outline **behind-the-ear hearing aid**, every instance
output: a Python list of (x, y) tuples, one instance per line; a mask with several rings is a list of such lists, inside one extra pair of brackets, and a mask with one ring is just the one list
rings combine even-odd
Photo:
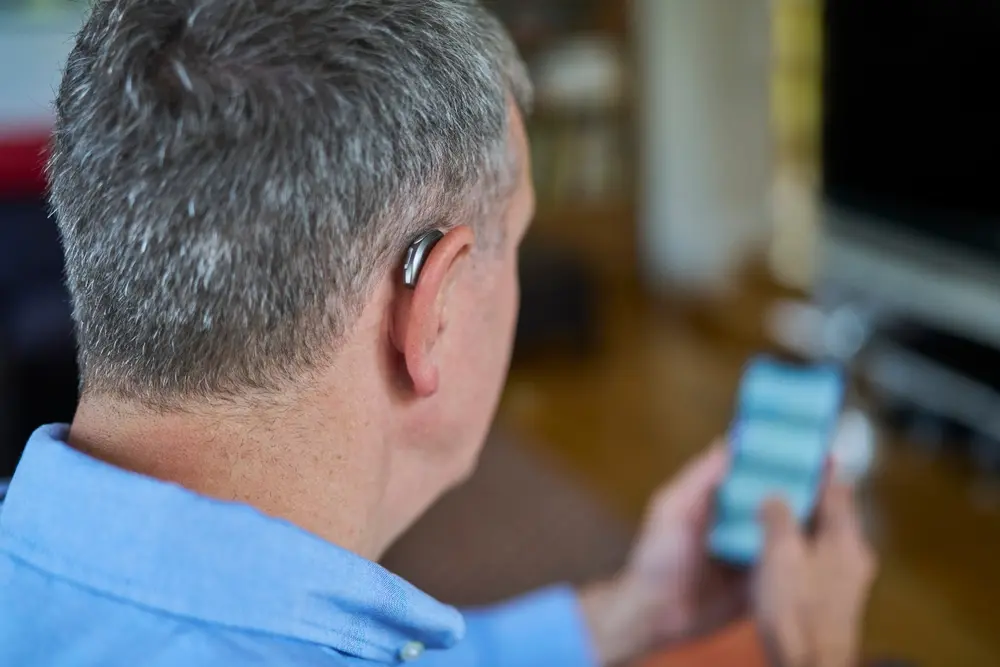
[(410, 244), (406, 252), (403, 268), (403, 280), (406, 287), (415, 288), (423, 265), (432, 248), (445, 235), (439, 230), (431, 230), (422, 234)]

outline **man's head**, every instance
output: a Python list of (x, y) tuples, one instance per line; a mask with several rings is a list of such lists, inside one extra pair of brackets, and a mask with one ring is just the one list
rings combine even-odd
[[(505, 373), (517, 305), (516, 247), (531, 215), (530, 166), (520, 111), (530, 103), (530, 86), (516, 51), (500, 25), (473, 0), (103, 0), (96, 3), (69, 59), (58, 95), (56, 132), (49, 168), (54, 209), (62, 232), (79, 342), (84, 401), (117, 401), (161, 413), (242, 404), (265, 410), (297, 397), (329, 395), (332, 402), (356, 394), (371, 418), (385, 419), (391, 436), (443, 466), (440, 482), (459, 476), (485, 435)], [(409, 242), (432, 227), (447, 232), (428, 257), (416, 289), (403, 288), (398, 269)]]

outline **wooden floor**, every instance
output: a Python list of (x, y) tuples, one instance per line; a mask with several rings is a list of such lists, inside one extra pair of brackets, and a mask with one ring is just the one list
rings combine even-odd
[[(625, 517), (638, 519), (650, 490), (677, 470), (684, 460), (724, 430), (730, 417), (732, 397), (744, 360), (764, 343), (758, 333), (761, 299), (739, 298), (724, 309), (726, 317), (694, 316), (691, 309), (639, 296), (636, 290), (617, 289), (604, 299), (603, 326), (606, 341), (600, 353), (581, 361), (555, 353), (515, 365), (501, 409), (500, 424), (526, 435), (526, 439), (558, 456)], [(880, 462), (866, 504), (883, 567), (867, 620), (866, 652), (873, 655), (914, 658), (925, 666), (966, 667), (1000, 665), (1000, 590), (1000, 504), (993, 507), (980, 501), (996, 491), (992, 487), (977, 489), (973, 474), (957, 462), (933, 457), (884, 434)]]

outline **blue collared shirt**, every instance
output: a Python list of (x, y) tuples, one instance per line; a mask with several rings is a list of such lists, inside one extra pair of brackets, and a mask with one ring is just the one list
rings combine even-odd
[(497, 607), (463, 613), (437, 601), (376, 564), (243, 504), (220, 501), (100, 462), (66, 445), (67, 426), (52, 425), (39, 428), (29, 441), (0, 512), (0, 665), (101, 667), (232, 665), (296, 666), (391, 664), (408, 660), (427, 667), (511, 667), (592, 665), (595, 658), (573, 592), (565, 586), (545, 589)]

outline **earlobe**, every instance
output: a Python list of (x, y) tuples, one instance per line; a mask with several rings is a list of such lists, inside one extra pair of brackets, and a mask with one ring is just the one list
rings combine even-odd
[(406, 373), (410, 385), (418, 396), (427, 397), (437, 392), (440, 380), (439, 363), (441, 341), (451, 284), (458, 279), (462, 262), (474, 242), (474, 234), (468, 226), (461, 226), (448, 231), (428, 252), (412, 287), (400, 286), (395, 292), (390, 333), (393, 345), (402, 357), (401, 371)]

